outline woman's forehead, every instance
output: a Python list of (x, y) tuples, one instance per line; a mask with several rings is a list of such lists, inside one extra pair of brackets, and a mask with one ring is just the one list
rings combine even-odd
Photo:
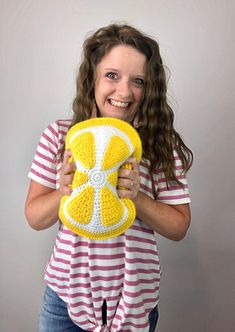
[(104, 69), (114, 69), (122, 71), (122, 70), (135, 71), (140, 75), (144, 75), (146, 70), (146, 64), (147, 60), (146, 56), (133, 47), (124, 45), (119, 45), (111, 48), (107, 53), (101, 60), (97, 66), (98, 67)]

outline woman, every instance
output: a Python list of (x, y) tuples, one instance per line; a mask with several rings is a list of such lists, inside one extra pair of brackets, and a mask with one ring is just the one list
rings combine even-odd
[(192, 164), (192, 155), (173, 126), (173, 113), (167, 102), (165, 73), (157, 42), (131, 26), (112, 24), (97, 31), (85, 41), (83, 58), (77, 80), (77, 94), (73, 104), (74, 115), (72, 121), (58, 121), (50, 125), (43, 133), (29, 174), (31, 181), (26, 202), (25, 212), (29, 223), (36, 230), (46, 229), (58, 221), (58, 214), (61, 197), (71, 193), (71, 186), (76, 166), (68, 161), (72, 153), (68, 150), (64, 151), (64, 142), (68, 128), (77, 123), (93, 117), (113, 117), (126, 121), (135, 127), (141, 137), (143, 149), (143, 158), (139, 165), (134, 157), (129, 159), (133, 169), (119, 169), (117, 185), (118, 196), (132, 199), (135, 204), (137, 217), (132, 226), (124, 233), (119, 236), (102, 241), (92, 240), (76, 235), (61, 223), (53, 252), (45, 272), (45, 279), (47, 286), (39, 322), (39, 332), (51, 331), (155, 331), (158, 314), (157, 307), (159, 299), (160, 266), (157, 247), (157, 233), (176, 242), (185, 237), (190, 221), (189, 195), (185, 174)]

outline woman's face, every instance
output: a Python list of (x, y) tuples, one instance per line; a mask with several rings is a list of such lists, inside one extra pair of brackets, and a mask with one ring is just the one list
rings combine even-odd
[(95, 99), (101, 116), (106, 117), (111, 117), (120, 119), (130, 123), (133, 119), (143, 99), (145, 86), (146, 66), (146, 56), (139, 52), (134, 48), (127, 46), (119, 45), (114, 47), (102, 58), (101, 62), (97, 65), (95, 75)]

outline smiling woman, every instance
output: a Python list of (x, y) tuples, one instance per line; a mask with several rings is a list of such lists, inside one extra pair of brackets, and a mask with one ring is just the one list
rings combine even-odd
[[(185, 235), (190, 224), (189, 195), (186, 174), (192, 163), (192, 154), (173, 127), (173, 113), (167, 102), (165, 73), (157, 42), (131, 26), (114, 24), (98, 30), (85, 41), (83, 58), (77, 79), (77, 91), (73, 106), (74, 116), (72, 120), (59, 120), (49, 125), (42, 135), (29, 175), (31, 182), (26, 201), (25, 212), (29, 223), (33, 228), (38, 230), (47, 228), (57, 222), (60, 204), (67, 195), (69, 203), (73, 194), (71, 186), (75, 182), (82, 186), (87, 182), (84, 165), (73, 159), (74, 155), (79, 155), (78, 160), (89, 161), (98, 159), (91, 157), (98, 151), (106, 151), (104, 136), (109, 132), (106, 126), (100, 131), (101, 143), (93, 145), (93, 135), (87, 134), (87, 128), (82, 128), (79, 146), (75, 150), (67, 144), (70, 134), (66, 138), (67, 132), (84, 125), (88, 119), (99, 117), (104, 122), (111, 118), (123, 120), (136, 129), (142, 142), (143, 152), (143, 159), (133, 157), (133, 153), (129, 153), (125, 163), (118, 164), (116, 181), (111, 181), (121, 200), (131, 200), (131, 205), (135, 207), (136, 218), (130, 227), (111, 237), (99, 239), (86, 237), (86, 233), (78, 233), (61, 223), (53, 252), (45, 272), (45, 279), (47, 286), (39, 322), (39, 332), (80, 331), (122, 332), (126, 331), (155, 332), (158, 316), (159, 288), (161, 272), (157, 246), (157, 233), (176, 241), (181, 240)], [(69, 209), (74, 216), (78, 215), (82, 225), (93, 219), (92, 208), (88, 209), (89, 213), (88, 217), (81, 210), (81, 204), (86, 208), (92, 200), (100, 200), (99, 191), (105, 192), (102, 179), (98, 162), (95, 165), (95, 186), (100, 188), (94, 194), (74, 200)], [(117, 151), (125, 152), (126, 141), (124, 137), (118, 140), (116, 135), (108, 149), (108, 155), (105, 159), (109, 165)], [(104, 228), (112, 223), (112, 215), (109, 220), (105, 214)], [(82, 148), (83, 137), (91, 137), (85, 143), (86, 149)], [(109, 212), (116, 210), (111, 199)], [(63, 222), (68, 217), (62, 213)], [(98, 215), (98, 221), (102, 221), (102, 215)]]
[(117, 46), (112, 48), (97, 66), (96, 70), (95, 93), (95, 98), (97, 106), (102, 117), (115, 117), (128, 122), (132, 122), (136, 114), (143, 99), (144, 93), (144, 80), (146, 69), (146, 64), (147, 60), (145, 55), (139, 52), (134, 48), (122, 45)]

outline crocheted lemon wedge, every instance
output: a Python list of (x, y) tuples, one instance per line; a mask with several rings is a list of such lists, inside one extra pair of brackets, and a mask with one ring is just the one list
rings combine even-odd
[(136, 216), (135, 206), (131, 199), (121, 199), (117, 193), (118, 169), (124, 165), (126, 160), (132, 155), (140, 161), (142, 153), (141, 141), (137, 132), (132, 126), (122, 120), (111, 118), (95, 118), (78, 123), (70, 128), (66, 137), (66, 149), (71, 149), (72, 155), (71, 161), (75, 161), (76, 169), (72, 185), (73, 190), (71, 196), (62, 196), (59, 213), (59, 216), (63, 224), (77, 234), (88, 238), (100, 240), (105, 239), (119, 235), (131, 226)]

